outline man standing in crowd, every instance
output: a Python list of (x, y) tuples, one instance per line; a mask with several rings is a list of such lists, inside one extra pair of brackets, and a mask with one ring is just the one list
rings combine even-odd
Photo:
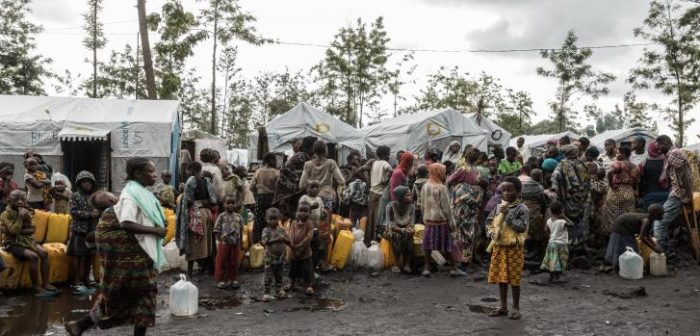
[(635, 136), (631, 141), (631, 148), (632, 152), (629, 161), (636, 166), (642, 165), (645, 161), (647, 157), (646, 148), (645, 150), (646, 144), (646, 139), (641, 136)]

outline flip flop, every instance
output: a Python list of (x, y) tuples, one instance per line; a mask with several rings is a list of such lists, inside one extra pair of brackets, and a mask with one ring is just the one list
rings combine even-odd
[(499, 308), (494, 310), (487, 315), (490, 317), (497, 317), (504, 316), (508, 315), (508, 310), (504, 310)]
[(425, 270), (422, 272), (422, 276), (425, 277), (430, 277), (431, 274), (430, 271)]

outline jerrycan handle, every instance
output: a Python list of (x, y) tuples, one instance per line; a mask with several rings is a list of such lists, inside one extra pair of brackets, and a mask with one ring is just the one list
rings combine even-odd
[(626, 250), (629, 252), (634, 252), (634, 249), (629, 246), (626, 246)]
[(182, 273), (179, 275), (180, 279), (180, 280), (187, 281), (186, 275)]

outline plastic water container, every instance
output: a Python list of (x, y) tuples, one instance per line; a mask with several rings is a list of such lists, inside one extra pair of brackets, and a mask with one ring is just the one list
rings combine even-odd
[(185, 274), (180, 274), (180, 280), (170, 287), (169, 297), (171, 314), (177, 316), (191, 316), (197, 313), (198, 309), (198, 290), (196, 286), (187, 280)]
[(383, 254), (381, 249), (379, 245), (376, 241), (372, 241), (371, 245), (368, 249), (368, 267), (376, 271), (380, 271), (384, 269), (384, 265)]
[(345, 230), (341, 230), (337, 238), (332, 254), (331, 263), (338, 269), (343, 269), (347, 263), (351, 253), (352, 245), (355, 239), (353, 234), (349, 231)]
[(619, 267), (620, 269), (619, 274), (622, 278), (634, 280), (642, 279), (643, 275), (643, 261), (642, 257), (637, 254), (632, 248), (628, 246), (626, 252), (619, 256)]
[(432, 250), (431, 253), (431, 257), (438, 265), (443, 266), (444, 266), (447, 261), (446, 260), (442, 254), (437, 250)]
[(264, 247), (260, 244), (254, 244), (250, 249), (250, 266), (252, 269), (256, 269), (264, 266)]
[(355, 239), (351, 249), (350, 262), (352, 266), (360, 268), (361, 267), (367, 267), (368, 261), (368, 249), (364, 243), (364, 232), (361, 230), (354, 230), (353, 233), (354, 239)]
[(654, 276), (667, 276), (666, 257), (664, 253), (660, 253), (652, 252), (650, 256), (650, 274)]

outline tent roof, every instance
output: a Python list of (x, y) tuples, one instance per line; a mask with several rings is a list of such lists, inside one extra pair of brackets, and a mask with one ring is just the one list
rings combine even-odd
[(482, 116), (480, 123), (477, 120), (477, 113), (468, 113), (464, 115), (474, 122), (480, 127), (488, 132), (489, 132), (489, 142), (499, 144), (504, 147), (508, 146), (510, 140), (512, 136), (512, 134), (506, 130), (490, 119)]
[(597, 135), (591, 139), (591, 145), (601, 148), (605, 145), (604, 144), (605, 140), (610, 139), (614, 139), (618, 141), (624, 140), (631, 137), (639, 135), (643, 136), (647, 138), (656, 138), (657, 135), (655, 133), (644, 128), (626, 128), (628, 129), (609, 130), (604, 132)]
[(128, 122), (171, 123), (177, 119), (178, 101), (164, 100), (133, 100), (66, 97), (0, 95), (0, 115), (2, 119), (1, 124), (24, 123), (31, 123), (39, 121), (46, 121), (59, 123), (66, 122), (85, 124), (95, 123)]
[(293, 139), (308, 136), (316, 136), (327, 142), (341, 145), (364, 152), (365, 135), (358, 130), (335, 117), (319, 109), (305, 103), (300, 103), (289, 111), (277, 117), (266, 125), (268, 139), (271, 152), (278, 152), (285, 145)]

